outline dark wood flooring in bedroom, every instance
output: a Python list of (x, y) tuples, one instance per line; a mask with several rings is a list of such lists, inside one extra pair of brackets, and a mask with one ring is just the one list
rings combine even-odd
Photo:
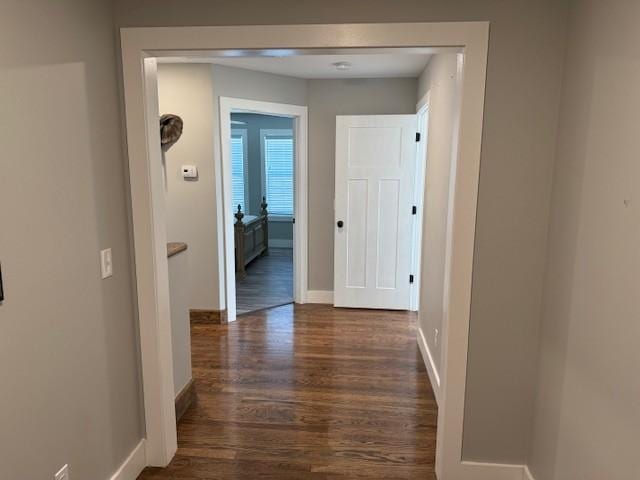
[(237, 314), (243, 314), (249, 312), (293, 302), (293, 259), (292, 248), (269, 248), (269, 255), (258, 257), (246, 267), (247, 276), (243, 279), (236, 279), (236, 292)]
[(198, 324), (192, 326), (193, 362), (197, 401), (185, 414), (178, 427), (179, 450), (167, 469), (147, 468), (139, 480), (194, 480), (198, 479), (243, 480), (267, 479), (280, 480), (376, 479), (435, 480), (434, 465), (437, 407), (416, 342), (415, 316), (408, 313), (335, 309), (329, 306), (310, 305), (286, 306), (246, 315), (229, 325)]

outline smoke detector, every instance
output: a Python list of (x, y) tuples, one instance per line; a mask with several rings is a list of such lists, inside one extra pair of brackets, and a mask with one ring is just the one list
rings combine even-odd
[(351, 63), (347, 62), (337, 62), (332, 64), (338, 71), (347, 71), (351, 69), (352, 65)]

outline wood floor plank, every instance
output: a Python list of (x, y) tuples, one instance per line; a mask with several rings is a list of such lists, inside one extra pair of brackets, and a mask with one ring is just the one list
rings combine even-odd
[(201, 324), (192, 326), (192, 351), (197, 401), (184, 415), (178, 426), (179, 447), (176, 457), (166, 469), (148, 468), (140, 475), (139, 480), (266, 479), (282, 480), (409, 479), (435, 480), (434, 469), (437, 407), (416, 343), (415, 316), (410, 313), (337, 309), (328, 306), (310, 305), (301, 306), (288, 305), (246, 315), (230, 325)]
[(267, 255), (258, 257), (246, 266), (246, 277), (242, 278), (236, 277), (236, 310), (239, 315), (266, 308), (293, 302), (293, 250), (289, 248), (276, 248), (270, 247)]

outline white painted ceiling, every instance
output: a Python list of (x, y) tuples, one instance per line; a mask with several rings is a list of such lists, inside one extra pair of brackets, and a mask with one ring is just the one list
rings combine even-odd
[[(203, 58), (191, 57), (166, 57), (159, 60), (163, 63), (210, 63), (307, 79), (371, 78), (416, 77), (423, 71), (431, 56), (427, 53), (409, 53), (399, 52), (397, 53), (335, 54), (322, 54), (283, 56), (268, 56), (216, 57)], [(351, 64), (351, 69), (339, 72), (333, 64), (340, 62), (347, 62)]]

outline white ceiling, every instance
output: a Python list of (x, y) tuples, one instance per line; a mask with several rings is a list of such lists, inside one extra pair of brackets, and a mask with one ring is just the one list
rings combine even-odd
[[(166, 57), (158, 60), (164, 63), (209, 63), (225, 65), (257, 71), (308, 79), (370, 78), (417, 77), (424, 69), (432, 54), (422, 53), (399, 53), (334, 54), (323, 54), (284, 56), (270, 56), (216, 57), (203, 58), (191, 57)], [(347, 62), (351, 64), (351, 69), (339, 72), (333, 64), (339, 62)]]

